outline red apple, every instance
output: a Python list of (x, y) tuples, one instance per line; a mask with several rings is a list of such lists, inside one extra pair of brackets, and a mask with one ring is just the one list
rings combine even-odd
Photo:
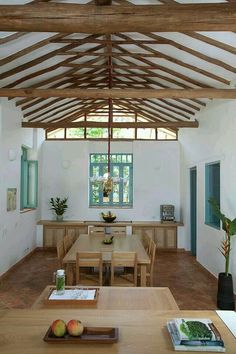
[(63, 337), (65, 335), (66, 331), (66, 324), (63, 320), (59, 319), (55, 320), (51, 325), (51, 329), (53, 333), (56, 337)]
[(82, 334), (84, 329), (84, 327), (82, 323), (78, 320), (73, 319), (71, 320), (67, 323), (67, 330), (70, 335), (74, 336), (78, 336)]

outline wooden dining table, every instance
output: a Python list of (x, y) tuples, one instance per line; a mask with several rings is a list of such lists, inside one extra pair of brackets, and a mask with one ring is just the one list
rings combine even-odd
[[(146, 310), (118, 310), (84, 309), (58, 309), (46, 309), (34, 310), (28, 309), (0, 310), (0, 353), (5, 354), (96, 354), (175, 354), (167, 327), (167, 321), (174, 318), (209, 318), (214, 324), (219, 331), (225, 344), (227, 354), (235, 354), (236, 340), (234, 336), (218, 316), (215, 311), (184, 311), (176, 310), (168, 311)], [(100, 327), (113, 327), (118, 328), (119, 332), (118, 342), (113, 344), (98, 344), (88, 343), (84, 344), (54, 343), (46, 343), (43, 339), (51, 323), (57, 319), (63, 319), (66, 323), (71, 319), (79, 319), (85, 326)], [(183, 354), (187, 351), (182, 351), (178, 354)]]
[(112, 252), (137, 252), (137, 262), (140, 269), (140, 286), (145, 287), (146, 285), (146, 268), (150, 263), (150, 259), (143, 246), (138, 235), (118, 235), (113, 238), (113, 244), (103, 244), (103, 236), (97, 235), (81, 234), (64, 257), (63, 262), (66, 268), (66, 273), (68, 277), (67, 285), (73, 285), (73, 266), (76, 262), (76, 256), (77, 252), (101, 252), (102, 254), (103, 262), (108, 264), (111, 262)]
[[(94, 305), (87, 303), (81, 306), (80, 301), (64, 301), (57, 300), (50, 303), (49, 298), (52, 291), (55, 290), (55, 285), (48, 285), (36, 300), (30, 309), (40, 309), (67, 308), (69, 309), (78, 308), (82, 311), (87, 308), (91, 307), (102, 310), (135, 310), (133, 311), (142, 310), (148, 310), (152, 311), (159, 310), (180, 310), (169, 288), (165, 287), (118, 287), (108, 286), (96, 287), (99, 293), (97, 303)], [(79, 288), (74, 286), (69, 286), (65, 289), (74, 290)], [(93, 288), (93, 287), (86, 287), (85, 289)]]

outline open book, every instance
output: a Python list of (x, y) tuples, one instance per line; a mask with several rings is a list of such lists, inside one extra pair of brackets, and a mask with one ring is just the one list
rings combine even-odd
[(219, 332), (211, 320), (207, 319), (178, 318), (175, 318), (167, 323), (167, 327), (171, 337), (175, 350), (198, 351), (207, 351), (224, 352), (225, 350), (224, 343)]

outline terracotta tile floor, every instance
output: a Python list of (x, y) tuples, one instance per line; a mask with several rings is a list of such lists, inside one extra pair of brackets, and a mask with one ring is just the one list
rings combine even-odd
[[(158, 253), (156, 259), (154, 277), (154, 286), (160, 286), (169, 287), (180, 309), (191, 309), (195, 310), (200, 309), (216, 309), (216, 302), (217, 280), (212, 277), (208, 272), (203, 270), (192, 256), (187, 253)], [(25, 308), (30, 307), (42, 291), (45, 286), (52, 283), (52, 274), (59, 267), (55, 252), (49, 251), (36, 251), (33, 255), (20, 265), (0, 282), (0, 308), (6, 307), (11, 308)]]

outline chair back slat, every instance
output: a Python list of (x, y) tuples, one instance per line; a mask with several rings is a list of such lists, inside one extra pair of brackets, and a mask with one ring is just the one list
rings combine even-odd
[(150, 259), (150, 264), (148, 268), (149, 268), (149, 274), (150, 282), (150, 286), (153, 286), (153, 279), (154, 265), (155, 261), (156, 249), (157, 248), (155, 242), (152, 240), (151, 239), (150, 251), (149, 255)]
[(74, 235), (70, 234), (66, 234), (63, 239), (65, 253), (67, 253), (73, 244), (75, 240), (74, 237)]
[[(112, 254), (111, 267), (111, 287), (112, 285), (131, 286), (137, 286), (137, 256), (136, 252), (113, 252)], [(119, 267), (124, 267), (123, 273), (120, 277), (120, 283), (119, 285), (119, 280), (117, 281), (115, 272), (117, 268), (121, 268)], [(132, 279), (125, 283), (125, 279), (127, 279), (127, 276), (126, 269), (132, 270), (130, 269), (132, 268), (133, 275), (132, 273)]]
[(76, 284), (80, 284), (81, 283), (81, 279), (84, 268), (87, 268), (88, 271), (92, 267), (97, 267), (98, 269), (98, 274), (87, 274), (87, 280), (90, 284), (86, 284), (86, 277), (83, 277), (83, 284), (86, 285), (90, 285), (94, 281), (95, 286), (96, 284), (102, 286), (103, 284), (103, 268), (102, 253), (100, 252), (77, 252), (76, 257)]
[(65, 255), (64, 246), (63, 240), (59, 240), (57, 243), (57, 257), (60, 263), (60, 266), (62, 270), (63, 268), (63, 259)]

